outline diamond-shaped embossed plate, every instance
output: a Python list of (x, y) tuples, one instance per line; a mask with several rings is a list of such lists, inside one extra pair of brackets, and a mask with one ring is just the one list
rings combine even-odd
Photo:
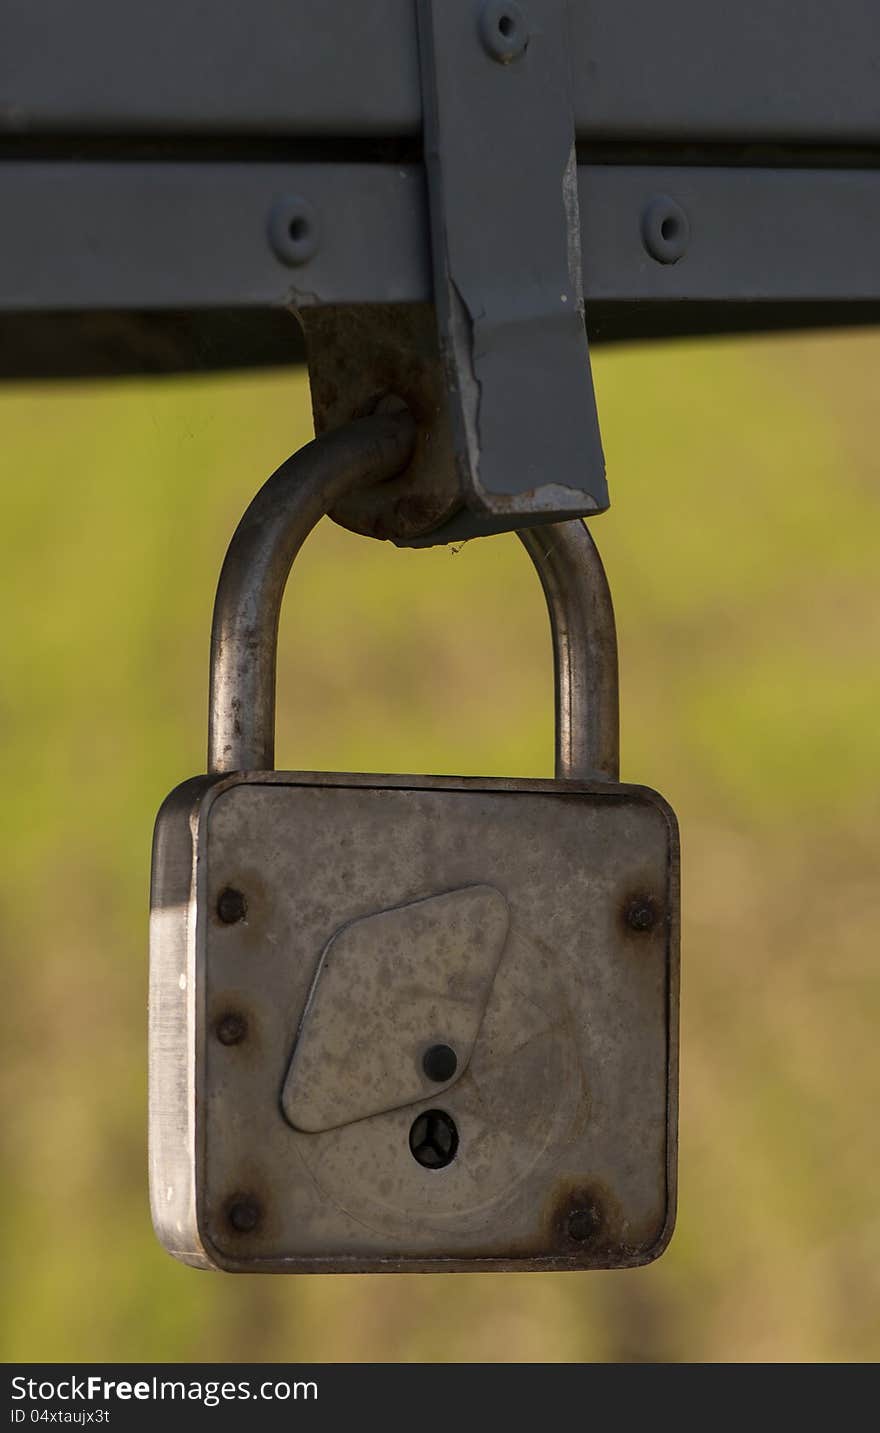
[[(470, 1060), (508, 934), (510, 909), (504, 897), (493, 886), (473, 885), (412, 902), (344, 924), (324, 949), (302, 1018), (282, 1094), (282, 1108), (292, 1127), (318, 1133), (438, 1095), (463, 1076)], [(431, 1051), (440, 1052), (441, 1068), (431, 1071)]]
[[(197, 1020), (204, 1034), (196, 1040), (197, 1222), (210, 1261), (230, 1269), (604, 1267), (644, 1263), (664, 1248), (674, 1215), (677, 1017), (678, 859), (676, 821), (663, 801), (644, 788), (430, 778), (306, 777), (281, 774), (228, 780), (205, 797), (198, 821)], [(282, 1094), (302, 1016), (323, 952), (341, 927), (379, 912), (480, 884), (499, 891), (509, 906), (509, 931), (467, 1067), (450, 1089), (316, 1134), (294, 1129), (282, 1111)], [(409, 1134), (419, 1113), (440, 1105), (459, 1134), (455, 1158), (444, 1168), (424, 1168), (411, 1153)], [(229, 888), (246, 897), (245, 919), (224, 924), (216, 912), (221, 893)], [(216, 1034), (230, 1014), (243, 1019), (246, 1037), (226, 1044)], [(368, 1026), (352, 1009), (350, 1038), (358, 1043)]]

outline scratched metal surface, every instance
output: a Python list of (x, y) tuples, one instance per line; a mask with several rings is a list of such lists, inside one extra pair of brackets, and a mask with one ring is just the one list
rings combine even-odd
[[(674, 1215), (677, 1012), (677, 838), (674, 819), (661, 799), (639, 787), (446, 779), (273, 775), (225, 780), (207, 794), (198, 821), (198, 920), (194, 932), (195, 1029), (185, 1036), (194, 1052), (198, 1232), (208, 1264), (235, 1270), (271, 1270), (612, 1267), (646, 1262), (665, 1247)], [(467, 1071), (443, 1094), (318, 1134), (297, 1132), (283, 1117), (280, 1095), (303, 1010), (323, 949), (342, 924), (394, 906), (478, 882), (496, 886), (511, 906), (509, 935)], [(408, 1148), (415, 1115), (437, 1104), (454, 1119), (461, 1139), (455, 1160), (444, 1169), (423, 1169)], [(246, 895), (246, 918), (226, 925), (215, 914), (221, 892), (230, 888)], [(633, 900), (651, 903), (658, 917), (649, 930), (633, 930), (625, 918)], [(225, 1045), (216, 1034), (230, 1013), (244, 1018), (245, 1038)]]

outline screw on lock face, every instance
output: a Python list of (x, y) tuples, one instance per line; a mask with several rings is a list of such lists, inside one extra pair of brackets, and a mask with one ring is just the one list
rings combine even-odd
[(217, 904), (217, 913), (220, 920), (225, 924), (234, 924), (244, 919), (247, 913), (247, 902), (244, 896), (240, 891), (227, 887), (220, 894)]
[(567, 1231), (570, 1238), (577, 1242), (583, 1242), (592, 1238), (598, 1231), (601, 1225), (601, 1220), (598, 1212), (592, 1205), (587, 1207), (574, 1209), (568, 1218)]
[(245, 1234), (254, 1232), (260, 1223), (262, 1211), (257, 1201), (249, 1196), (236, 1196), (231, 1202), (227, 1211), (228, 1223), (236, 1233)]
[(410, 1150), (417, 1162), (426, 1169), (439, 1169), (447, 1166), (455, 1159), (459, 1142), (458, 1131), (452, 1118), (442, 1110), (433, 1109), (424, 1112), (417, 1117), (410, 1130), (409, 1141)]
[(247, 1022), (245, 1017), (236, 1012), (230, 1011), (221, 1016), (215, 1027), (217, 1039), (225, 1046), (232, 1046), (240, 1043), (244, 1040), (247, 1033)]
[(649, 897), (643, 897), (639, 896), (632, 899), (626, 907), (626, 920), (629, 927), (633, 930), (639, 932), (647, 932), (652, 930), (657, 923), (658, 913), (655, 901)]

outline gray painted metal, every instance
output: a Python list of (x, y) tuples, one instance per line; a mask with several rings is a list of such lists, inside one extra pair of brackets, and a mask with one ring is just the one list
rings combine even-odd
[[(106, 163), (70, 164), (40, 161), (0, 163), (0, 198), (5, 220), (0, 232), (0, 306), (15, 310), (86, 308), (183, 308), (306, 304), (365, 300), (406, 301), (414, 291), (430, 295), (430, 265), (423, 175), (419, 166), (234, 163)], [(298, 196), (308, 201), (320, 218), (321, 242), (312, 259), (294, 268), (282, 261), (271, 242), (271, 225), (279, 200)]]
[[(3, 0), (0, 57), (0, 126), (12, 135), (242, 135), (418, 138), (422, 121), (414, 0), (295, 0), (213, 0), (208, 10), (199, 0), (155, 0), (146, 8), (112, 0)], [(880, 139), (880, 93), (877, 82), (878, 30), (876, 0), (694, 0), (668, 0), (661, 6), (641, 0), (571, 0), (571, 53), (577, 135), (583, 141), (622, 139), (752, 142), (877, 143)]]
[[(0, 0), (0, 336), (2, 377), (150, 371), (301, 361), (301, 347), (287, 342), (264, 310), (291, 305), (431, 302), (432, 294), (421, 167), (422, 107), (414, 0), (250, 0), (214, 0), (208, 16), (200, 0), (157, 0), (147, 9), (101, 0)], [(587, 328), (591, 341), (878, 321), (880, 281), (873, 253), (879, 215), (880, 93), (876, 82), (879, 40), (875, 0), (747, 0), (733, 8), (724, 0), (570, 0), (572, 95), (579, 154)], [(320, 243), (305, 267), (289, 266), (271, 243), (270, 211), (304, 198), (320, 220)], [(692, 238), (680, 262), (663, 266), (644, 242), (646, 208), (658, 194), (682, 202)]]
[(155, 309), (139, 311), (105, 309), (26, 312), (0, 312), (0, 379), (111, 378), (136, 374), (149, 375), (288, 366), (305, 362), (303, 335), (294, 317), (284, 308)]
[(561, 519), (607, 509), (608, 496), (584, 320), (576, 164), (570, 78), (566, 0), (532, 0), (523, 8), (487, 0), (418, 0), (424, 119), (424, 146), (431, 225), (435, 305), (459, 479), (468, 511), (496, 516)]
[[(25, 161), (0, 164), (0, 308), (6, 311), (286, 306), (430, 302), (432, 296), (424, 177), (419, 165), (93, 163), (78, 165)], [(584, 291), (589, 323), (599, 307), (611, 332), (622, 317), (632, 331), (651, 331), (651, 311), (664, 315), (653, 327), (660, 332), (676, 305), (674, 325), (687, 330), (687, 306), (714, 305), (713, 325), (724, 326), (724, 309), (734, 310), (741, 323), (761, 327), (763, 305), (789, 305), (794, 323), (801, 305), (850, 305), (880, 300), (880, 267), (876, 260), (876, 236), (880, 229), (880, 170), (720, 168), (680, 165), (581, 165), (578, 170)], [(313, 259), (293, 269), (282, 263), (270, 245), (266, 229), (274, 202), (285, 193), (305, 196), (320, 214), (322, 242)], [(651, 258), (643, 241), (644, 210), (661, 194), (676, 200), (688, 216), (691, 240), (681, 261), (664, 265)]]

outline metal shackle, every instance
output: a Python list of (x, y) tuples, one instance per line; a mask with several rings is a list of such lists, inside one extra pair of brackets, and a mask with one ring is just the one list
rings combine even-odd
[[(314, 440), (287, 460), (264, 484), (245, 512), (231, 540), (221, 572), (214, 607), (211, 646), (208, 768), (211, 773), (273, 769), (278, 625), (283, 594), (294, 559), (312, 528), (347, 491), (391, 477), (406, 465), (414, 444), (415, 423), (408, 413), (388, 413), (362, 419)], [(558, 780), (618, 779), (619, 752), (617, 643), (611, 596), (599, 554), (584, 523), (577, 519), (523, 530), (517, 534), (535, 564), (547, 602), (553, 639), (556, 725), (555, 762)]]

